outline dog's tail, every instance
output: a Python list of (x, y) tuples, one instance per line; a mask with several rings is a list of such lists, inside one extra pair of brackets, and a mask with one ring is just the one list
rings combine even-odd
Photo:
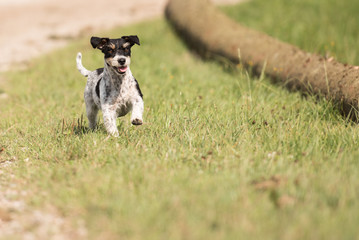
[(76, 61), (77, 63), (77, 68), (82, 75), (86, 77), (92, 72), (88, 70), (82, 65), (82, 54), (79, 52), (77, 55)]

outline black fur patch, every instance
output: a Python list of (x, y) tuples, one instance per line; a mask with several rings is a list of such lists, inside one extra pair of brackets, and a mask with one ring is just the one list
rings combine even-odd
[(97, 75), (99, 75), (103, 73), (104, 69), (105, 68), (100, 68), (96, 70)]
[(102, 79), (102, 77), (97, 83), (95, 90), (96, 92), (97, 97), (100, 98), (100, 90), (99, 89), (100, 83)]
[[(95, 89), (97, 95), (100, 99), (100, 95), (99, 86), (102, 79), (102, 77), (97, 83)], [(96, 70), (96, 74), (99, 75), (101, 75), (103, 73), (104, 69), (105, 68), (100, 68)]]
[(137, 91), (138, 89), (139, 94), (143, 100), (143, 95), (141, 91), (138, 83), (136, 79), (135, 78), (136, 86)]

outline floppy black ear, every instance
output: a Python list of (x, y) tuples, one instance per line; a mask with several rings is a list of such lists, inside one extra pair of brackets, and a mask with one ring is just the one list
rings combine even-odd
[(90, 41), (93, 48), (97, 48), (101, 50), (103, 50), (104, 46), (108, 44), (109, 42), (109, 38), (103, 38), (95, 37), (91, 37), (91, 40)]
[(131, 36), (126, 36), (120, 37), (126, 41), (126, 43), (129, 43), (131, 47), (135, 44), (140, 45), (140, 42), (138, 37), (136, 36), (138, 35), (129, 35)]

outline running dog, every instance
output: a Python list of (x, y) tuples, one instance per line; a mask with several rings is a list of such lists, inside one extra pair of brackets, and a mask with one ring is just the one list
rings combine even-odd
[(86, 106), (86, 111), (90, 129), (95, 129), (98, 111), (102, 109), (104, 123), (107, 133), (118, 138), (119, 134), (116, 123), (117, 117), (123, 116), (132, 110), (131, 121), (132, 125), (141, 125), (143, 122), (142, 116), (144, 108), (143, 96), (138, 83), (132, 74), (129, 66), (131, 61), (131, 47), (135, 44), (140, 45), (139, 38), (134, 35), (129, 36), (124, 36), (118, 39), (101, 38), (92, 36), (90, 41), (93, 48), (101, 50), (104, 55), (104, 67), (91, 72), (82, 66), (82, 53), (77, 53), (77, 67), (81, 74), (88, 78), (84, 93), (84, 98)]

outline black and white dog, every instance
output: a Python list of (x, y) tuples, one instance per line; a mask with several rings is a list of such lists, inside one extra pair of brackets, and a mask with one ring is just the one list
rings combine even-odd
[(97, 114), (99, 110), (102, 110), (105, 127), (108, 133), (114, 136), (119, 136), (116, 121), (117, 118), (125, 115), (132, 110), (131, 121), (132, 125), (141, 125), (143, 122), (142, 116), (144, 108), (143, 97), (137, 81), (133, 76), (129, 67), (131, 59), (131, 47), (135, 44), (141, 45), (137, 36), (124, 36), (118, 39), (91, 37), (91, 46), (100, 50), (104, 53), (104, 68), (100, 68), (94, 71), (90, 71), (83, 67), (82, 62), (82, 53), (77, 53), (77, 67), (81, 74), (88, 78), (86, 87), (84, 93), (84, 98), (86, 106), (86, 110), (90, 128), (93, 129), (96, 127)]

